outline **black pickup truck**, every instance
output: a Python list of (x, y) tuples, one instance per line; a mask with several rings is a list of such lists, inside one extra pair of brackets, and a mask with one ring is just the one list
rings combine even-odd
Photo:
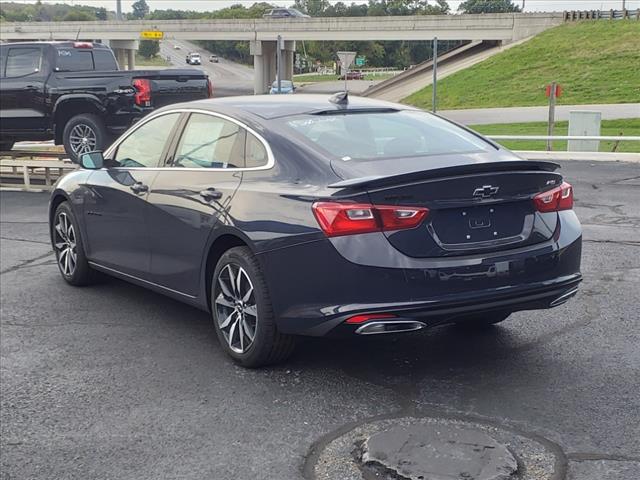
[(56, 144), (64, 144), (66, 151), (75, 162), (79, 154), (93, 150), (102, 150), (133, 123), (154, 109), (173, 103), (212, 97), (212, 84), (206, 73), (196, 70), (119, 70), (114, 54), (107, 46), (97, 43), (71, 42), (37, 42), (0, 44), (0, 151), (10, 150), (16, 141), (33, 141), (54, 140)]

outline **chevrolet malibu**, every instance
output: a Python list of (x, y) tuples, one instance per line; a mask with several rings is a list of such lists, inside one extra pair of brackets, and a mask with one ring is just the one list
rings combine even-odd
[(51, 239), (62, 278), (71, 285), (87, 285), (99, 271), (151, 289), (210, 312), (221, 346), (237, 362), (250, 368), (285, 360), (291, 353), (297, 336), (362, 335), (409, 332), (444, 324), (489, 325), (503, 321), (514, 311), (554, 308), (575, 295), (580, 280), (581, 227), (573, 209), (573, 190), (551, 162), (526, 161), (479, 135), (439, 117), (407, 106), (338, 94), (331, 97), (310, 95), (232, 97), (173, 105), (156, 111), (137, 123), (104, 152), (91, 152), (80, 157), (83, 168), (62, 178), (52, 193), (49, 212)]

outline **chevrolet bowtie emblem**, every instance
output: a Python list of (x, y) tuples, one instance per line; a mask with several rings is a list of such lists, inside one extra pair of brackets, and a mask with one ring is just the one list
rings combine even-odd
[(473, 197), (480, 198), (484, 199), (492, 197), (498, 193), (499, 187), (494, 187), (490, 185), (485, 185), (475, 189), (473, 193)]

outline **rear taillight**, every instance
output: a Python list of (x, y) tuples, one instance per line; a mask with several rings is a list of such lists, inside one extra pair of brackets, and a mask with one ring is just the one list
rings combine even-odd
[(540, 212), (551, 212), (556, 211), (569, 210), (573, 208), (573, 188), (569, 183), (565, 182), (561, 184), (561, 185), (550, 190), (539, 194), (534, 197), (533, 200), (536, 210)]
[(209, 77), (207, 80), (208, 98), (213, 98), (213, 83), (211, 79)]
[(151, 106), (151, 84), (150, 80), (137, 78), (133, 80), (133, 86), (136, 91), (134, 98), (135, 103), (140, 106), (144, 106), (147, 107)]
[(322, 230), (328, 237), (385, 231), (390, 231), (415, 228), (425, 219), (429, 212), (427, 208), (392, 206), (381, 206), (368, 204), (321, 202), (315, 202), (312, 207), (313, 212)]
[(359, 324), (367, 322), (372, 320), (376, 320), (391, 319), (396, 318), (396, 315), (392, 314), (386, 314), (362, 314), (353, 316), (348, 318), (344, 323), (351, 324)]

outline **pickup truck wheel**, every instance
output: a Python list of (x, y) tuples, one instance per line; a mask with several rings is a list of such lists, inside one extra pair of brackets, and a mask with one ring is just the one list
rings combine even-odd
[(80, 155), (97, 150), (103, 150), (109, 145), (109, 135), (102, 119), (96, 115), (92, 114), (81, 114), (73, 117), (68, 121), (64, 128), (63, 135), (63, 140), (66, 151), (74, 162), (77, 163)]
[(14, 142), (8, 141), (2, 141), (4, 142), (0, 142), (0, 151), (11, 151), (14, 145)]

